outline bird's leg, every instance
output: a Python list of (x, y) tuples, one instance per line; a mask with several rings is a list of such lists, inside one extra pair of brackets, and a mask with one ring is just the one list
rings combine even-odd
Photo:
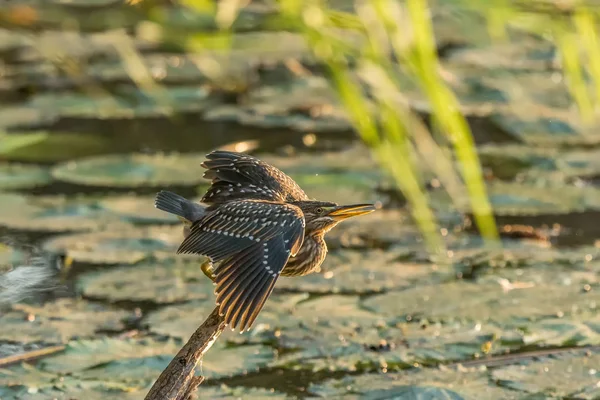
[(214, 269), (212, 263), (210, 259), (206, 259), (201, 265), (201, 269), (204, 274), (210, 279), (214, 282), (216, 278), (214, 274)]

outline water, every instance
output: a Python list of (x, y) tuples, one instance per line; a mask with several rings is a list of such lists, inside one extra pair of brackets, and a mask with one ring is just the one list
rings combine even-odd
[[(199, 389), (206, 398), (323, 397), (351, 395), (394, 396), (423, 394), (483, 398), (506, 398), (527, 392), (564, 396), (591, 393), (598, 376), (577, 366), (596, 361), (598, 338), (597, 221), (600, 199), (597, 187), (596, 141), (563, 113), (568, 91), (548, 78), (557, 71), (548, 61), (547, 43), (536, 37), (514, 44), (527, 63), (509, 67), (484, 61), (491, 71), (468, 64), (482, 62), (490, 54), (471, 42), (456, 44), (450, 34), (443, 44), (443, 64), (453, 75), (459, 97), (471, 108), (468, 118), (477, 146), (495, 146), (498, 157), (484, 163), (499, 226), (503, 227), (503, 250), (485, 248), (470, 220), (451, 207), (435, 180), (427, 179), (451, 257), (435, 257), (427, 253), (401, 193), (357, 139), (319, 74), (323, 71), (289, 36), (260, 32), (246, 40), (250, 43), (272, 43), (278, 51), (266, 51), (260, 46), (237, 50), (235, 62), (225, 69), (230, 78), (241, 75), (242, 84), (228, 85), (208, 79), (174, 50), (137, 42), (152, 72), (164, 86), (174, 114), (166, 115), (157, 95), (135, 88), (103, 34), (66, 35), (44, 32), (36, 38), (53, 53), (62, 49), (78, 65), (89, 65), (82, 78), (57, 69), (16, 36), (0, 50), (6, 69), (0, 87), (0, 125), (13, 135), (42, 130), (49, 134), (42, 142), (1, 155), (2, 166), (16, 162), (39, 166), (48, 179), (42, 183), (22, 175), (8, 176), (20, 186), (0, 187), (0, 234), (17, 250), (32, 248), (74, 261), (47, 280), (45, 292), (3, 308), (0, 318), (0, 353), (2, 357), (64, 342), (66, 351), (46, 356), (33, 363), (34, 371), (10, 364), (14, 378), (0, 372), (0, 398), (37, 398), (35, 394), (62, 395), (60, 391), (83, 398), (118, 393), (119, 398), (140, 398), (186, 338), (214, 307), (213, 287), (197, 268), (199, 261), (176, 258), (174, 252), (181, 239), (181, 227), (151, 207), (154, 194), (164, 188), (197, 199), (207, 184), (200, 179), (202, 154), (217, 148), (252, 152), (290, 173), (312, 196), (343, 202), (381, 201), (383, 209), (370, 216), (343, 224), (328, 235), (330, 254), (321, 274), (281, 281), (252, 332), (244, 335), (226, 333), (205, 358), (201, 372), (210, 378)], [(515, 100), (511, 80), (540, 82), (530, 88), (536, 101), (530, 118), (502, 106)], [(570, 371), (569, 382), (555, 389), (535, 373), (540, 369)], [(147, 154), (144, 159), (102, 162), (104, 155)], [(109, 20), (82, 18), (81, 26), (94, 31)], [(413, 106), (425, 120), (430, 115), (416, 96)], [(106, 107), (105, 91), (117, 100), (118, 108)], [(297, 75), (291, 57), (312, 74)], [(172, 165), (159, 156), (163, 152), (176, 155)], [(51, 46), (57, 38), (71, 41), (69, 46)], [(1, 265), (24, 263), (3, 257)], [(541, 150), (554, 150), (552, 157), (538, 156)], [(27, 383), (27, 388), (14, 385), (15, 379)], [(189, 154), (198, 154), (194, 162), (185, 159)], [(56, 26), (51, 17), (43, 27)]]

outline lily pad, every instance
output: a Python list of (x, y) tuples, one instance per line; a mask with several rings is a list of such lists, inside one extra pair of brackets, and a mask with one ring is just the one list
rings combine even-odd
[[(4, 156), (20, 149), (40, 142), (46, 139), (48, 135), (47, 133), (39, 133), (17, 134), (7, 134), (0, 131), (0, 155)], [(0, 121), (2, 121), (1, 117)]]
[(597, 383), (600, 378), (600, 373), (597, 368), (600, 363), (600, 355), (593, 354), (584, 358), (580, 356), (562, 357), (558, 359), (547, 360), (540, 362), (534, 362), (527, 365), (518, 365), (501, 368), (493, 371), (492, 376), (501, 386), (521, 392), (543, 394), (549, 396), (564, 398), (593, 398), (584, 396), (586, 391), (593, 387), (597, 387)]
[[(3, 400), (71, 400), (75, 399), (96, 400), (104, 400), (108, 398), (116, 398), (126, 400), (143, 400), (150, 389), (151, 385), (143, 386), (141, 379), (135, 382), (130, 381), (125, 384), (112, 382), (88, 380), (38, 372), (40, 378), (38, 382), (30, 385), (20, 385), (0, 387), (0, 394)], [(223, 384), (219, 386), (211, 386), (203, 385), (199, 390), (202, 395), (212, 399), (248, 399), (255, 400), (266, 399), (286, 399), (286, 395), (270, 390), (258, 388), (236, 387), (229, 387)], [(152, 371), (157, 375), (162, 371)], [(33, 370), (30, 374), (34, 376)]]
[(258, 154), (257, 157), (264, 161), (273, 165), (290, 175), (304, 175), (330, 173), (361, 172), (366, 172), (379, 173), (379, 166), (368, 148), (362, 142), (355, 142), (348, 147), (338, 151), (331, 151), (321, 152), (317, 154), (311, 153), (302, 153), (291, 156), (279, 156), (271, 154)]
[(572, 109), (566, 111), (556, 108), (550, 108), (535, 104), (520, 104), (518, 112), (514, 110), (499, 112), (489, 116), (490, 120), (493, 124), (518, 140), (527, 144), (552, 146), (569, 145), (596, 145), (600, 143), (600, 136), (596, 134), (597, 126), (584, 126), (576, 110)]
[(239, 105), (225, 105), (214, 107), (205, 114), (205, 119), (213, 121), (227, 121), (239, 123), (245, 125), (267, 128), (290, 128), (298, 131), (315, 132), (326, 132), (347, 131), (351, 130), (351, 124), (345, 112), (339, 105), (334, 92), (326, 79), (321, 77), (310, 76), (300, 78), (282, 85), (272, 86), (263, 86), (251, 91)]
[(397, 245), (409, 247), (417, 245), (421, 246), (421, 236), (418, 230), (414, 225), (411, 219), (409, 212), (405, 210), (382, 210), (370, 214), (347, 220), (342, 223), (326, 235), (326, 241), (330, 249), (345, 248), (363, 249), (382, 248), (386, 248), (392, 245)]
[(496, 178), (509, 180), (514, 179), (518, 174), (534, 168), (538, 170), (551, 171), (556, 169), (556, 163), (555, 159), (558, 154), (558, 150), (550, 148), (539, 148), (530, 146), (516, 145), (486, 145), (478, 149), (480, 160), (483, 166), (491, 169)]
[(88, 231), (98, 229), (107, 225), (118, 225), (118, 218), (111, 219), (107, 213), (90, 203), (64, 201), (55, 203), (51, 205), (40, 202), (37, 198), (5, 193), (0, 195), (0, 225), (17, 230), (50, 232)]
[[(513, 216), (556, 215), (600, 209), (600, 191), (590, 187), (571, 187), (567, 190), (563, 187), (552, 186), (544, 187), (538, 187), (532, 184), (522, 184), (498, 182), (494, 182), (488, 185), (488, 196), (496, 216)], [(446, 194), (438, 191), (432, 195), (432, 203), (435, 208), (447, 209), (449, 205), (449, 200)], [(468, 198), (460, 199), (458, 206), (461, 211), (470, 212)]]
[(0, 370), (0, 394), (3, 399), (14, 400), (69, 400), (73, 399), (100, 400), (115, 397), (126, 400), (142, 400), (150, 387), (138, 387), (116, 382), (94, 380), (84, 381), (78, 377), (43, 371), (27, 364), (22, 365), (8, 369)]
[(532, 324), (527, 327), (527, 331), (522, 335), (523, 345), (536, 345), (561, 347), (572, 346), (592, 346), (598, 343), (600, 339), (600, 320), (595, 314), (581, 316), (578, 320), (569, 319), (555, 319), (545, 320)]
[(76, 261), (94, 264), (134, 264), (152, 256), (166, 256), (174, 253), (183, 238), (181, 226), (168, 227), (162, 226), (158, 227), (125, 228), (109, 231), (95, 232), (60, 236), (49, 239), (43, 244), (46, 250), (53, 253), (65, 253)]
[(245, 374), (256, 371), (263, 367), (265, 367), (275, 358), (275, 351), (268, 347), (260, 345), (252, 345), (231, 347), (222, 341), (217, 341), (203, 359), (199, 374), (212, 378), (225, 377)]
[(0, 189), (20, 189), (31, 188), (48, 184), (52, 179), (48, 170), (43, 167), (30, 165), (8, 164), (0, 165)]
[(330, 324), (325, 321), (318, 325), (311, 321), (299, 321), (297, 327), (277, 329), (274, 339), (280, 348), (294, 350), (294, 352), (284, 353), (276, 365), (288, 368), (297, 368), (317, 371), (326, 370), (368, 372), (383, 369), (390, 371), (406, 369), (422, 365), (436, 365), (473, 359), (489, 354), (503, 354), (512, 349), (518, 349), (522, 344), (519, 336), (492, 325), (482, 326), (474, 323), (430, 324), (405, 323), (392, 326), (386, 325), (381, 318), (373, 318), (368, 324), (365, 320), (345, 323), (336, 321)]
[[(212, 55), (203, 51), (203, 55), (183, 54), (162, 54), (158, 53), (142, 54), (141, 60), (154, 80), (159, 83), (172, 85), (207, 84), (220, 87), (229, 77), (229, 84), (239, 85), (247, 87), (251, 82), (253, 69), (247, 59), (240, 62), (232, 62), (235, 58), (226, 56)], [(125, 63), (121, 60), (110, 60), (102, 62), (98, 62), (89, 66), (88, 74), (100, 81), (108, 83), (130, 83), (132, 79)], [(215, 70), (215, 66), (220, 67)], [(140, 31), (143, 36), (143, 30)]]
[(482, 399), (498, 399), (513, 400), (520, 399), (519, 394), (499, 387), (490, 382), (487, 371), (471, 368), (454, 368), (442, 367), (438, 369), (430, 368), (398, 373), (376, 374), (369, 374), (330, 380), (322, 383), (311, 385), (308, 391), (320, 397), (327, 398), (343, 397), (345, 399), (366, 399), (370, 400), (396, 398), (419, 399), (424, 397), (412, 397), (406, 395), (409, 387), (413, 390), (413, 395), (432, 393), (436, 395), (436, 399), (458, 398), (471, 400)]
[(168, 306), (152, 312), (145, 318), (144, 322), (148, 324), (151, 332), (166, 336), (187, 340), (191, 335), (199, 326), (202, 321), (208, 317), (215, 307), (215, 300), (207, 295), (202, 300), (189, 302), (184, 304), (177, 304), (172, 306)]
[[(159, 310), (150, 312), (144, 321), (148, 324), (151, 332), (163, 335), (187, 340), (198, 327), (200, 322), (206, 318), (215, 307), (215, 301), (211, 295), (206, 299), (164, 307)], [(226, 330), (222, 339), (240, 344), (252, 343), (253, 344), (270, 342), (275, 330), (285, 326), (293, 326), (298, 320), (289, 313), (298, 302), (306, 299), (309, 295), (299, 294), (281, 294), (274, 293), (266, 303), (264, 308), (259, 315), (255, 324), (248, 333), (241, 335), (232, 332), (230, 336)]]
[(119, 331), (125, 328), (122, 321), (130, 314), (123, 310), (112, 309), (102, 305), (90, 303), (83, 300), (67, 299), (60, 299), (42, 306), (33, 306), (22, 304), (13, 305), (12, 310), (0, 316), (0, 324), (5, 328), (0, 333), (0, 339), (9, 341), (22, 342), (34, 342), (41, 341), (45, 342), (62, 343), (76, 337), (92, 337), (97, 331)]
[(116, 197), (106, 198), (99, 202), (99, 206), (133, 223), (154, 224), (171, 224), (180, 223), (179, 219), (175, 216), (157, 209), (154, 205), (154, 196), (150, 197), (141, 197), (129, 195)]
[[(5, 159), (32, 162), (60, 162), (79, 157), (84, 157), (108, 153), (114, 149), (114, 143), (105, 136), (77, 133), (57, 133), (59, 132), (45, 133), (41, 132), (40, 135), (45, 135), (40, 140), (20, 146), (4, 152), (0, 149), (0, 153)], [(33, 134), (28, 133), (17, 135), (25, 137)], [(17, 134), (10, 134), (16, 137)]]
[(82, 275), (77, 282), (78, 289), (87, 297), (112, 301), (140, 301), (165, 304), (197, 299), (206, 300), (214, 306), (214, 299), (212, 294), (214, 290), (213, 283), (200, 271), (200, 261), (190, 261), (192, 262), (159, 263), (113, 268), (106, 271), (91, 272)]
[(290, 397), (271, 389), (239, 387), (229, 387), (223, 384), (223, 385), (216, 387), (211, 386), (203, 387), (200, 389), (203, 396), (212, 399), (229, 399), (233, 398), (238, 399), (258, 400), (265, 399), (274, 399), (272, 400), (281, 399), (287, 399)]
[[(25, 393), (38, 394), (40, 399), (46, 399), (57, 391), (72, 395), (89, 394), (91, 399), (116, 397), (127, 399), (142, 399), (155, 379), (169, 363), (178, 350), (172, 342), (163, 343), (147, 339), (139, 340), (127, 340), (106, 339), (90, 341), (77, 341), (69, 343), (65, 351), (59, 355), (46, 358), (39, 363), (39, 369), (24, 365), (0, 371), (0, 393), (14, 396), (23, 389)], [(273, 359), (273, 351), (262, 346), (247, 346), (232, 348), (226, 348), (217, 342), (205, 357), (199, 372), (211, 378), (220, 378), (255, 371)], [(235, 390), (225, 387), (214, 387), (210, 392), (221, 393), (217, 398), (221, 398), (224, 394), (243, 393), (243, 389)], [(38, 399), (32, 396), (24, 398)], [(129, 396), (122, 392), (130, 392)]]
[(584, 293), (578, 285), (543, 285), (505, 292), (500, 284), (457, 281), (436, 285), (424, 286), (399, 292), (392, 292), (367, 299), (363, 305), (374, 311), (392, 318), (399, 318), (408, 316), (425, 318), (437, 321), (452, 321), (497, 322), (507, 326), (564, 315), (574, 315), (588, 311), (594, 311), (600, 302), (600, 293)]
[(350, 296), (330, 295), (295, 303), (289, 302), (284, 307), (276, 302), (267, 305), (259, 318), (262, 325), (239, 339), (248, 342), (276, 343), (279, 349), (287, 349), (274, 366), (314, 370), (372, 371), (383, 367), (390, 370), (407, 368), (417, 364), (431, 364), (469, 359), (485, 353), (503, 353), (511, 347), (500, 342), (492, 343), (495, 339), (505, 336), (505, 332), (493, 325), (482, 326), (475, 323), (431, 324), (422, 325), (414, 323), (388, 324), (384, 315), (372, 312), (362, 307), (358, 297)]
[(178, 345), (172, 341), (160, 342), (150, 339), (127, 339), (123, 340), (111, 338), (105, 338), (101, 339), (72, 341), (68, 343), (65, 351), (57, 355), (46, 358), (40, 361), (39, 365), (42, 370), (55, 373), (74, 373), (79, 372), (114, 361), (122, 360), (135, 359), (158, 356), (174, 356), (179, 349)]
[[(166, 367), (178, 350), (172, 342), (160, 343), (150, 340), (122, 341), (111, 339), (71, 342), (62, 354), (44, 359), (40, 364), (40, 368), (48, 372), (61, 373), (70, 373), (84, 380), (98, 380), (119, 383), (136, 383), (138, 387), (153, 382), (156, 378)], [(261, 345), (228, 347), (221, 342), (217, 341), (203, 359), (199, 373), (205, 376), (213, 378), (243, 374), (256, 370), (273, 359), (274, 351)]]
[(571, 151), (565, 152), (559, 155), (556, 160), (557, 168), (563, 173), (568, 176), (587, 177), (595, 177), (600, 176), (600, 162), (598, 159), (600, 156), (600, 150), (593, 149), (591, 150)]
[(323, 265), (321, 273), (315, 273), (299, 278), (289, 278), (283, 277), (277, 282), (276, 289), (282, 289), (314, 293), (355, 293), (362, 294), (386, 291), (392, 289), (407, 288), (413, 286), (418, 282), (424, 282), (436, 279), (437, 266), (430, 264), (414, 264), (397, 261), (398, 253), (394, 252), (375, 250), (352, 251), (346, 250), (329, 253)]
[(115, 96), (91, 97), (84, 94), (68, 93), (36, 94), (28, 104), (29, 106), (58, 116), (62, 118), (91, 118), (114, 119), (126, 119), (152, 117), (170, 115), (176, 112), (197, 112), (201, 111), (220, 102), (216, 96), (209, 97), (210, 92), (207, 88), (200, 86), (182, 86), (176, 87), (163, 88), (155, 93), (146, 93), (136, 89), (130, 88), (122, 90)]
[(130, 155), (112, 155), (97, 157), (92, 157), (66, 163), (53, 168), (53, 175), (56, 179), (83, 185), (115, 187), (126, 187), (182, 185), (192, 186), (203, 182), (202, 174), (204, 170), (200, 166), (203, 156), (195, 154), (148, 155), (144, 154), (134, 154)]
[(507, 73), (510, 71), (519, 72), (528, 71), (536, 71), (545, 72), (554, 67), (555, 57), (555, 48), (550, 41), (542, 40), (533, 36), (517, 41), (511, 41), (499, 43), (491, 43), (484, 46), (470, 47), (463, 47), (451, 52), (445, 60), (448, 63), (466, 68), (482, 69), (487, 70), (501, 70)]
[[(14, 106), (12, 107), (3, 107), (0, 111), (0, 129), (11, 129), (11, 130), (28, 128), (31, 129), (42, 129), (51, 125), (57, 120), (57, 116), (51, 112), (34, 108), (29, 106)], [(1, 135), (2, 139), (11, 139), (4, 151), (9, 152), (21, 147), (35, 143), (42, 140), (48, 133), (32, 133), (30, 137), (20, 134), (14, 136), (10, 134), (6, 135), (3, 132)]]

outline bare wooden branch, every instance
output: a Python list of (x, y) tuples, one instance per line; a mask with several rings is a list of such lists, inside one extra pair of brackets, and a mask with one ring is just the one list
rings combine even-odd
[(34, 350), (26, 352), (8, 356), (0, 359), (0, 367), (4, 367), (8, 365), (16, 363), (21, 362), (31, 361), (38, 358), (54, 354), (63, 351), (66, 347), (63, 345), (53, 346)]
[(145, 398), (145, 400), (187, 400), (204, 378), (194, 376), (195, 368), (204, 355), (220, 335), (226, 326), (223, 317), (219, 316), (218, 308), (215, 308), (209, 316), (190, 338), (162, 373), (154, 384)]
[(194, 376), (191, 381), (187, 389), (182, 398), (182, 400), (192, 400), (195, 398), (194, 393), (199, 385), (203, 382), (205, 378), (202, 376)]

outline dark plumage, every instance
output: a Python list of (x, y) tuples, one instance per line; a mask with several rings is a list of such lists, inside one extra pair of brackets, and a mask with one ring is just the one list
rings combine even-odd
[(211, 186), (200, 203), (194, 203), (174, 193), (162, 191), (157, 195), (155, 204), (158, 209), (175, 214), (186, 223), (185, 238), (177, 252), (207, 255), (216, 266), (214, 272), (217, 300), (221, 312), (232, 329), (238, 328), (242, 331), (250, 328), (271, 292), (279, 276), (302, 276), (318, 270), (327, 253), (324, 235), (338, 223), (347, 218), (372, 212), (375, 208), (369, 204), (339, 206), (335, 203), (311, 200), (291, 178), (276, 168), (246, 154), (222, 151), (215, 151), (207, 155), (207, 160), (201, 164), (207, 170), (203, 176), (211, 180)]

